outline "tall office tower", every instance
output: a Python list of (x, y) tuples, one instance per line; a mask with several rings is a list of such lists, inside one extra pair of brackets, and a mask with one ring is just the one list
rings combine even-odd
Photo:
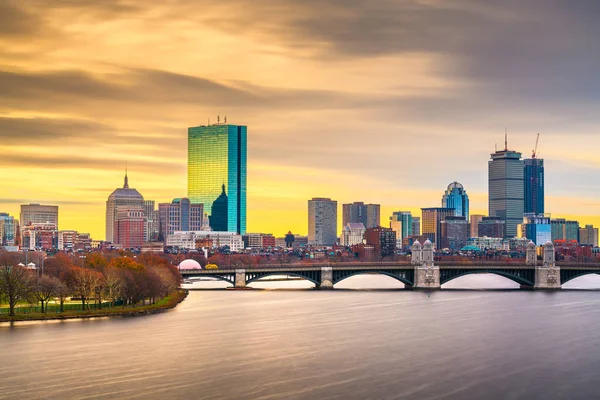
[(365, 204), (362, 202), (356, 202), (343, 205), (343, 226), (345, 226), (349, 223), (362, 223), (366, 229), (374, 227), (380, 226), (380, 204)]
[[(215, 231), (221, 231), (236, 232), (242, 235), (246, 233), (247, 161), (247, 127), (228, 124), (218, 124), (206, 126), (188, 127), (188, 197), (193, 204), (204, 204), (205, 212), (213, 216), (213, 204), (218, 199), (217, 203), (222, 209), (226, 208), (226, 214), (217, 216), (219, 226), (215, 227), (211, 219), (211, 228)], [(225, 208), (221, 203), (224, 199), (227, 203)]]
[(518, 225), (518, 237), (522, 238), (526, 238), (534, 242), (538, 246), (542, 246), (547, 242), (552, 241), (550, 218), (549, 214), (538, 214), (528, 213), (523, 215), (523, 223)]
[(486, 216), (477, 214), (472, 214), (474, 215), (470, 215), (470, 237), (477, 237), (479, 236), (478, 229), (478, 225), (482, 220), (482, 219)]
[(463, 216), (447, 216), (440, 224), (440, 230), (441, 244), (440, 248), (447, 248), (451, 250), (457, 251), (463, 248), (467, 243), (470, 233), (468, 220)]
[(0, 246), (15, 246), (15, 241), (16, 225), (14, 217), (6, 213), (0, 213)]
[(469, 221), (469, 198), (462, 184), (455, 181), (448, 185), (447, 189), (444, 194), (442, 198), (442, 204), (441, 204), (443, 208), (453, 208), (455, 211), (455, 216), (460, 216), (465, 217), (467, 222)]
[(144, 239), (144, 211), (143, 206), (121, 205), (116, 207), (113, 234), (114, 244), (119, 245), (124, 249), (136, 249), (141, 247)]
[(412, 217), (412, 234), (413, 236), (417, 236), (421, 235), (421, 217)]
[(544, 159), (531, 158), (531, 159), (523, 159), (524, 167), (524, 213), (544, 214)]
[(172, 235), (177, 231), (203, 231), (203, 204), (192, 204), (188, 198), (176, 198), (170, 203), (160, 203), (158, 212), (159, 216), (158, 228), (160, 237), (165, 241), (168, 235)]
[(117, 207), (126, 206), (138, 207), (144, 210), (144, 197), (135, 189), (129, 188), (127, 172), (125, 175), (123, 188), (116, 188), (109, 196), (106, 203), (106, 241), (113, 243), (116, 243), (114, 239), (114, 228), (116, 219)]
[(454, 216), (454, 209), (450, 208), (422, 208), (422, 234), (428, 238), (434, 244), (436, 249), (441, 249), (441, 230), (440, 223), (447, 217)]
[(402, 247), (402, 240), (407, 237), (413, 235), (413, 220), (411, 212), (405, 211), (398, 211), (393, 213), (390, 219), (390, 226), (396, 233), (397, 246), (398, 248)]
[(158, 241), (159, 233), (159, 224), (158, 211), (155, 207), (155, 200), (144, 200), (144, 242), (153, 242)]
[(50, 223), (55, 229), (58, 229), (58, 206), (34, 204), (30, 204), (28, 205), (21, 205), (20, 220), (21, 227), (34, 224)]
[(594, 228), (593, 225), (585, 225), (585, 227), (579, 229), (579, 241), (581, 245), (596, 247), (598, 247), (598, 240), (599, 232), (598, 228)]
[(579, 221), (571, 221), (560, 218), (556, 219), (551, 219), (550, 221), (552, 236), (552, 241), (559, 240), (564, 240), (568, 242), (579, 241)]
[(524, 205), (524, 170), (520, 152), (509, 150), (505, 140), (505, 149), (491, 154), (491, 161), (488, 162), (489, 217), (499, 217), (506, 221), (504, 237), (509, 238), (517, 236), (517, 225), (523, 221)]
[(308, 240), (310, 245), (323, 246), (330, 246), (335, 244), (337, 239), (337, 201), (334, 201), (329, 198), (314, 198), (308, 201)]

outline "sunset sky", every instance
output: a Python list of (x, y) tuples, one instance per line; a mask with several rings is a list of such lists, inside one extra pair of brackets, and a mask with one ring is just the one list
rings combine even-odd
[(383, 225), (393, 210), (410, 210), (420, 216), (420, 208), (438, 206), (447, 184), (455, 180), (463, 184), (471, 199), (471, 213), (487, 213), (487, 163), (496, 143), (503, 147), (505, 126), (508, 130), (509, 146), (529, 157), (539, 131), (541, 135), (538, 153), (546, 162), (546, 212), (600, 226), (600, 156), (600, 67), (600, 4), (597, 0), (411, 1), (340, 0), (167, 1), (113, 0), (0, 0), (0, 210), (19, 217), (19, 204), (33, 202), (59, 205), (59, 228), (90, 232), (95, 239), (104, 239), (105, 203), (110, 192), (122, 185), (126, 161), (129, 167), (129, 182), (148, 199), (164, 202), (186, 196), (187, 128), (227, 116), (228, 122), (248, 126), (248, 232), (287, 233), (307, 233), (307, 200), (313, 196), (337, 199), (341, 226), (341, 204), (354, 201), (381, 203)]

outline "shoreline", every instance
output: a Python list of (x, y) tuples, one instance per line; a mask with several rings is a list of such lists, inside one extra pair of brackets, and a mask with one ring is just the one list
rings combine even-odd
[[(84, 319), (114, 317), (132, 317), (155, 314), (167, 311), (174, 308), (184, 300), (188, 296), (189, 291), (185, 289), (179, 289), (168, 296), (154, 304), (150, 305), (140, 306), (133, 308), (125, 308), (119, 307), (100, 310), (84, 314), (38, 314), (18, 314), (13, 317), (6, 315), (0, 316), (0, 327), (5, 324), (11, 324), (15, 322), (57, 321), (62, 320)], [(165, 304), (161, 304), (164, 300)]]

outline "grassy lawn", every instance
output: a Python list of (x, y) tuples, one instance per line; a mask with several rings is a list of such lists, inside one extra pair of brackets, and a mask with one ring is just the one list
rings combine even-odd
[(158, 301), (154, 304), (148, 305), (138, 305), (134, 307), (128, 306), (116, 306), (110, 309), (107, 304), (101, 309), (79, 310), (66, 310), (62, 313), (52, 310), (47, 313), (35, 312), (28, 313), (18, 312), (12, 317), (8, 317), (8, 308), (4, 308), (0, 309), (0, 322), (19, 321), (54, 319), (83, 318), (107, 316), (132, 315), (151, 313), (159, 310), (173, 308), (187, 296), (187, 292), (183, 290), (177, 290), (166, 297)]

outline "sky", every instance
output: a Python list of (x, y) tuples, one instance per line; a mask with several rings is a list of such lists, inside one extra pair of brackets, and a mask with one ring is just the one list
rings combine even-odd
[(59, 204), (59, 228), (90, 232), (93, 238), (104, 239), (105, 203), (109, 194), (122, 184), (127, 162), (130, 184), (146, 198), (164, 203), (187, 194), (187, 129), (226, 116), (229, 123), (248, 125), (248, 232), (307, 233), (307, 199), (326, 196), (338, 201), (338, 223), (341, 227), (341, 204), (356, 201), (381, 204), (382, 225), (395, 210), (408, 210), (419, 216), (421, 207), (440, 207), (442, 193), (451, 181), (460, 181), (470, 195), (471, 213), (487, 214), (487, 163), (496, 145), (503, 147), (505, 127), (510, 147), (529, 157), (540, 132), (538, 157), (546, 160), (546, 213), (600, 226), (600, 156), (600, 80), (597, 73), (600, 62), (600, 1), (527, 0), (466, 1), (424, 0), (388, 1), (362, 0), (317, 1), (313, 0), (171, 0), (160, 2), (133, 0), (0, 0), (0, 210), (18, 216), (20, 203)]

